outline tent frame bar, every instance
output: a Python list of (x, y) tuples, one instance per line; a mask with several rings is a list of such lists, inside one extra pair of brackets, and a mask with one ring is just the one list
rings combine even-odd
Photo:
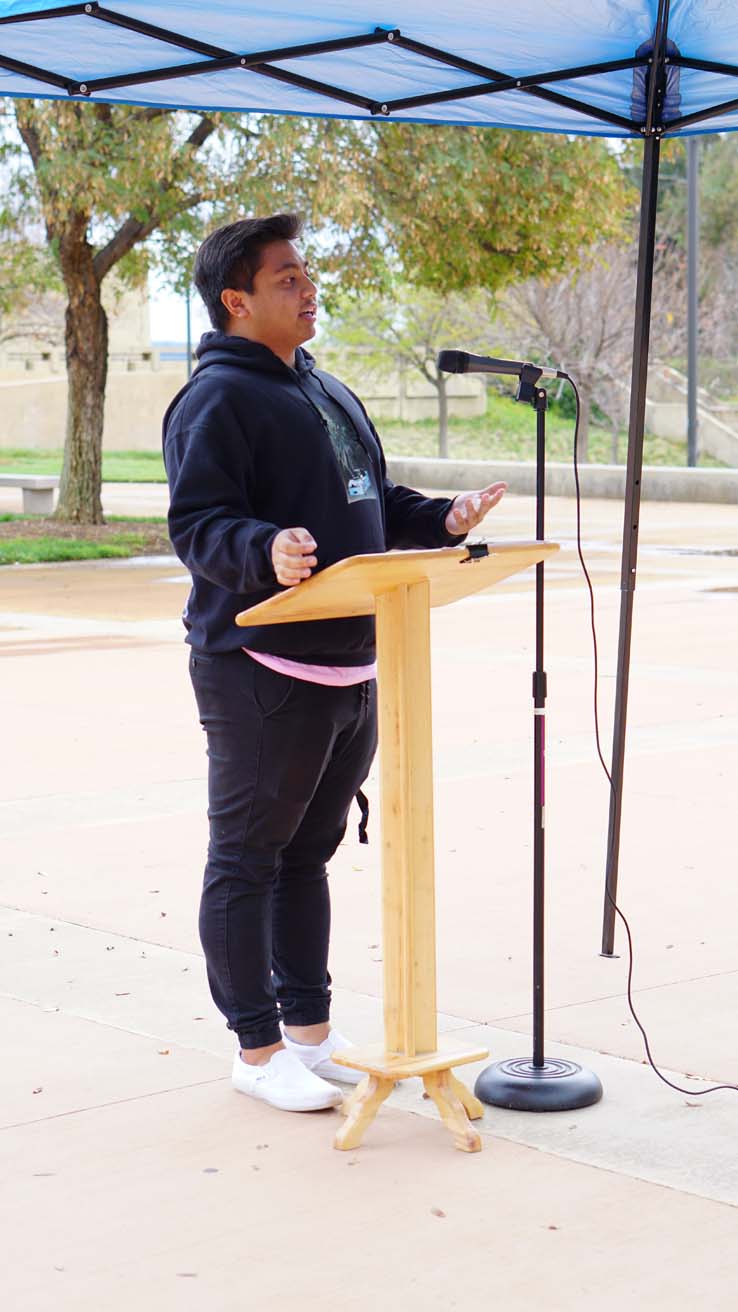
[[(376, 28), (371, 33), (273, 50), (243, 54), (211, 45), (106, 8), (93, 0), (88, 3), (0, 18), (0, 26), (10, 23), (68, 17), (90, 17), (203, 56), (199, 62), (168, 66), (104, 78), (72, 80), (55, 72), (20, 63), (0, 54), (0, 66), (66, 91), (71, 96), (88, 97), (104, 91), (193, 76), (201, 76), (239, 67), (364, 110), (368, 114), (386, 117), (399, 110), (513, 90), (552, 102), (636, 135), (643, 130), (637, 122), (542, 87), (541, 83), (573, 79), (640, 66), (649, 60), (636, 58), (562, 69), (517, 78), (403, 36), (397, 29)], [(273, 61), (308, 57), (383, 43), (393, 44), (450, 68), (465, 71), (485, 80), (473, 85), (391, 101), (382, 102), (275, 66)]]
[[(93, 79), (86, 82), (87, 94), (94, 94), (98, 91), (149, 82), (215, 73), (233, 68), (242, 68), (268, 75), (271, 70), (261, 67), (276, 59), (291, 59), (387, 43), (394, 34), (385, 29), (376, 29), (371, 33), (353, 38), (345, 38), (282, 49), (244, 54), (226, 52), (216, 58), (181, 65), (167, 66), (150, 70), (144, 74), (136, 73)], [(343, 97), (350, 97), (367, 106), (376, 104), (373, 99), (341, 91)], [(330, 92), (339, 90), (315, 81), (313, 85), (323, 87)], [(284, 70), (273, 70), (280, 73)]]
[[(373, 116), (388, 117), (400, 111), (512, 91), (553, 103), (634, 136), (646, 135), (649, 129), (637, 121), (551, 90), (548, 84), (641, 67), (651, 62), (647, 56), (583, 65), (516, 77), (409, 38), (396, 29), (380, 28), (360, 35), (246, 54), (222, 48), (107, 8), (97, 0), (1, 17), (1, 25), (85, 16), (201, 56), (199, 61), (98, 78), (77, 80), (0, 54), (0, 67), (66, 92), (69, 96), (86, 98), (106, 91), (240, 68), (360, 109)], [(464, 71), (482, 80), (473, 84), (383, 102), (275, 65), (276, 62), (345, 51), (383, 43), (392, 44), (451, 69)], [(660, 135), (733, 108), (734, 101), (658, 127)], [(738, 75), (738, 68), (675, 56), (673, 63), (728, 75)]]
[(389, 102), (381, 108), (383, 113), (390, 113), (399, 109), (420, 107), (429, 104), (510, 90), (518, 90), (529, 95), (558, 104), (637, 134), (641, 126), (634, 121), (598, 108), (582, 101), (547, 90), (540, 84), (560, 80), (569, 80), (637, 66), (648, 63), (648, 58), (640, 59), (636, 57), (625, 60), (599, 64), (591, 64), (520, 77), (510, 76), (484, 65), (456, 56), (400, 34), (395, 39), (395, 44), (428, 59), (485, 79), (484, 83)]
[(83, 3), (78, 3), (47, 10), (39, 10), (5, 16), (0, 19), (0, 25), (9, 25), (27, 22), (84, 15), (89, 11), (89, 6)]
[(51, 71), (12, 58), (4, 55), (0, 55), (0, 67), (8, 71), (17, 73), (58, 89), (70, 93), (71, 84), (68, 79)]
[(666, 61), (667, 65), (673, 65), (697, 71), (703, 71), (738, 78), (738, 65), (727, 64), (720, 62), (708, 61), (680, 55), (670, 55)]
[[(360, 109), (372, 116), (388, 117), (401, 111), (511, 91), (517, 91), (561, 106), (583, 116), (593, 118), (636, 137), (675, 135), (680, 131), (738, 108), (738, 97), (671, 120), (644, 124), (549, 89), (549, 84), (650, 65), (649, 56), (584, 65), (516, 77), (415, 40), (394, 29), (376, 27), (371, 33), (246, 54), (235, 52), (106, 8), (96, 0), (0, 17), (0, 26), (75, 17), (88, 17), (201, 56), (198, 61), (94, 79), (78, 81), (0, 53), (0, 67), (76, 97), (88, 98), (100, 92), (240, 68)], [(392, 100), (380, 101), (274, 65), (276, 60), (297, 59), (361, 48), (382, 43), (393, 44), (452, 69), (464, 71), (483, 80), (479, 83)], [(662, 49), (661, 66), (670, 65), (738, 79), (738, 66), (676, 54), (667, 57)], [(659, 16), (666, 1), (660, 0)]]
[(663, 134), (678, 133), (680, 129), (698, 124), (738, 108), (738, 97), (728, 101), (719, 103), (704, 110), (670, 121), (668, 129)]

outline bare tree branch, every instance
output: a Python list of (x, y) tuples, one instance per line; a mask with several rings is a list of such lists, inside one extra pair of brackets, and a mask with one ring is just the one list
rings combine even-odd
[[(161, 217), (160, 213), (155, 213), (145, 221), (137, 220), (130, 216), (106, 245), (95, 255), (93, 263), (96, 276), (100, 282), (115, 264), (137, 244), (146, 239), (160, 226)], [(167, 213), (170, 218), (191, 209), (205, 199), (201, 193), (193, 193)]]
[[(94, 266), (96, 277), (101, 281), (115, 264), (137, 244), (146, 239), (160, 225), (162, 216), (160, 210), (154, 210), (145, 221), (129, 216), (104, 247), (95, 255)], [(180, 152), (180, 158), (191, 151), (199, 149), (218, 127), (214, 120), (204, 114), (184, 143)], [(192, 208), (203, 200), (202, 193), (192, 193), (167, 214), (167, 218)], [(161, 182), (159, 190), (163, 201), (176, 185), (172, 181)]]

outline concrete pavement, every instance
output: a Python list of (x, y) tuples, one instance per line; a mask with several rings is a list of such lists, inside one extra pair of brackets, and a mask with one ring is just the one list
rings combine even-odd
[[(6, 1035), (0, 1143), (11, 1204), (5, 1211), (7, 1306), (20, 1309), (235, 1309), (256, 1298), (264, 1307), (471, 1308), (489, 1294), (515, 1309), (621, 1306), (627, 1296), (643, 1308), (734, 1307), (738, 1293), (738, 1092), (695, 1097), (706, 1081), (737, 1082), (738, 961), (733, 820), (738, 754), (738, 517), (733, 507), (650, 503), (643, 507), (621, 865), (621, 899), (637, 943), (634, 992), (658, 1061), (692, 1092), (672, 1093), (643, 1064), (643, 1042), (627, 1011), (622, 931), (614, 961), (598, 956), (608, 788), (597, 762), (592, 731), (592, 667), (588, 604), (573, 546), (574, 504), (550, 500), (547, 534), (565, 545), (548, 572), (547, 1050), (596, 1068), (606, 1089), (602, 1104), (581, 1112), (534, 1116), (487, 1109), (480, 1155), (457, 1154), (414, 1081), (398, 1089), (355, 1153), (333, 1152), (334, 1113), (290, 1117), (239, 1097), (229, 1087), (230, 1038), (209, 1000), (195, 925), (205, 832), (205, 748), (193, 712), (178, 617), (188, 584), (177, 560), (5, 568), (0, 573), (0, 641), (4, 735), (0, 880), (3, 907), (2, 1010)], [(530, 1054), (532, 577), (522, 576), (433, 616), (440, 1028), (489, 1045), (495, 1059)], [(352, 825), (333, 867), (335, 1019), (358, 1042), (381, 1034), (381, 952), (378, 843), (360, 848)], [(596, 586), (601, 669), (600, 706), (607, 755), (616, 652), (621, 516), (615, 503), (588, 502), (584, 511), (585, 546)], [(490, 537), (532, 538), (533, 502), (510, 496), (489, 521)], [(107, 513), (157, 513), (164, 489), (126, 491), (106, 488)]]

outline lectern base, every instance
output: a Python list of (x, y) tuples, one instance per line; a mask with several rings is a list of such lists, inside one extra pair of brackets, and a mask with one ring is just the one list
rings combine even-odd
[(595, 1073), (574, 1063), (557, 1059), (545, 1061), (542, 1066), (536, 1067), (531, 1060), (515, 1059), (491, 1064), (477, 1078), (474, 1092), (483, 1102), (511, 1110), (536, 1111), (555, 1111), (572, 1110), (592, 1105), (601, 1099), (603, 1090), (599, 1079)]
[(364, 1049), (350, 1049), (331, 1058), (338, 1063), (366, 1072), (366, 1077), (346, 1100), (342, 1109), (346, 1119), (334, 1142), (336, 1148), (343, 1151), (357, 1148), (382, 1103), (392, 1091), (397, 1080), (418, 1076), (422, 1078), (427, 1095), (433, 1099), (444, 1123), (451, 1133), (456, 1147), (461, 1151), (476, 1152), (481, 1150), (481, 1138), (469, 1121), (483, 1117), (484, 1109), (481, 1103), (452, 1072), (453, 1065), (483, 1060), (489, 1053), (486, 1049), (445, 1050), (411, 1056), (389, 1053), (378, 1046)]

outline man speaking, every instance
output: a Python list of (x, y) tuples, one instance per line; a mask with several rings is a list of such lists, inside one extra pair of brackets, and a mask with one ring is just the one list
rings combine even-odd
[(455, 546), (504, 495), (504, 483), (448, 499), (430, 498), (389, 482), (380, 440), (359, 399), (337, 379), (318, 369), (303, 346), (316, 332), (317, 290), (298, 247), (300, 220), (291, 214), (238, 221), (211, 233), (198, 251), (194, 278), (213, 325), (198, 347), (199, 367), (168, 409), (164, 422), (164, 455), (170, 489), (169, 531), (175, 550), (193, 577), (184, 618), (190, 650), (190, 673), (208, 746), (210, 837), (200, 913), (200, 932), (213, 999), (238, 1039), (232, 1079), (236, 1089), (284, 1110), (304, 1111), (333, 1106), (342, 1098), (332, 1079), (355, 1082), (364, 1076), (332, 1062), (332, 1053), (350, 1043), (330, 1027), (329, 898), (326, 866), (344, 835), (350, 804), (366, 777), (376, 748), (375, 624), (371, 616), (239, 629), (235, 614), (345, 557), (397, 548)]

